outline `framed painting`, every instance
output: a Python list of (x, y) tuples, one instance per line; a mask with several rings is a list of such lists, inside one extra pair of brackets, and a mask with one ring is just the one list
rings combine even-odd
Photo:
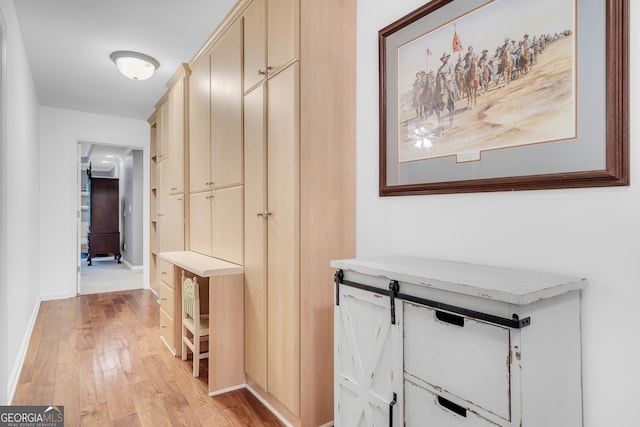
[(379, 192), (381, 196), (549, 189), (629, 185), (629, 63), (628, 58), (629, 0), (434, 0), (379, 31), (380, 123), (380, 173)]

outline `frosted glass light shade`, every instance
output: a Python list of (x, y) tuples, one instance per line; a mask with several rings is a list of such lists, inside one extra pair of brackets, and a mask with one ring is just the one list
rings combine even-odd
[(158, 61), (147, 55), (141, 53), (129, 51), (117, 51), (112, 53), (110, 57), (117, 67), (120, 73), (132, 80), (145, 80), (151, 77), (156, 69), (159, 67)]

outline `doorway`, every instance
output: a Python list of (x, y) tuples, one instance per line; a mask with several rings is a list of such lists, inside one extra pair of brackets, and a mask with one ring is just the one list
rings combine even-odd
[[(132, 147), (108, 144), (92, 141), (84, 141), (78, 140), (78, 216), (77, 239), (78, 243), (77, 272), (77, 294), (100, 293), (143, 288), (143, 168), (143, 150)], [(116, 181), (116, 194), (112, 200), (117, 200), (117, 207), (110, 208), (117, 217), (117, 235), (113, 236), (117, 241), (110, 253), (92, 253), (89, 264), (89, 237), (91, 225), (91, 198), (89, 176)], [(93, 214), (99, 217), (101, 213), (94, 210)]]

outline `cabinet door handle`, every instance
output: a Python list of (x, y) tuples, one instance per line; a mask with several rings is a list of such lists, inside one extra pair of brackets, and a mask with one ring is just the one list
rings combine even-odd
[(395, 306), (395, 298), (396, 298), (399, 291), (399, 282), (394, 280), (389, 283), (390, 308), (391, 314), (391, 324), (395, 325), (396, 323)]
[(389, 427), (393, 427), (393, 409), (397, 402), (397, 393), (394, 392), (393, 395), (393, 399), (389, 404)]
[(463, 417), (466, 417), (466, 412), (467, 412), (465, 408), (450, 401), (446, 399), (441, 396), (438, 396), (437, 400), (439, 405)]
[(437, 310), (436, 313), (436, 318), (442, 322), (450, 324), (461, 327), (464, 327), (464, 317), (443, 311)]
[(266, 70), (264, 70), (258, 69), (258, 75), (262, 76), (266, 75)]

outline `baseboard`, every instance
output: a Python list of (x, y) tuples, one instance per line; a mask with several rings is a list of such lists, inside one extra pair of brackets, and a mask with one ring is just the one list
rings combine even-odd
[(212, 397), (226, 393), (242, 389), (247, 387), (247, 385), (245, 384), (239, 384), (241, 385), (234, 386), (208, 393), (209, 396)]
[(258, 393), (250, 386), (246, 385), (247, 390), (248, 390), (268, 409), (287, 427), (293, 427), (293, 425), (284, 417), (268, 402)]
[(17, 359), (7, 384), (7, 401), (9, 405), (11, 405), (17, 386), (24, 363), (29, 344), (38, 314), (42, 298), (39, 298), (35, 306), (24, 338), (20, 346)]
[(170, 346), (163, 336), (160, 336), (161, 341), (163, 342), (171, 354), (175, 357), (176, 357), (177, 352)]
[(124, 264), (131, 270), (142, 270), (144, 266), (140, 265), (132, 265), (124, 258), (122, 258), (121, 261)]
[(70, 293), (62, 293), (44, 294), (40, 295), (40, 301), (46, 301), (63, 299), (72, 298), (76, 297), (77, 295), (74, 290), (74, 293), (68, 294)]

